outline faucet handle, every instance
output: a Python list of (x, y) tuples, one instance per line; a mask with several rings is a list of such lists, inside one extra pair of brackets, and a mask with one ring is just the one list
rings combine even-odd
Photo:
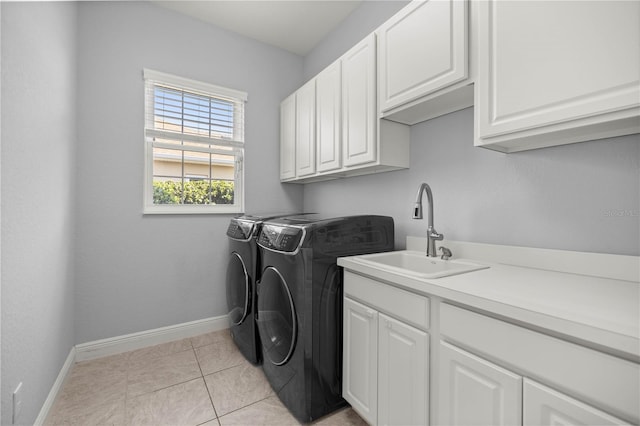
[(451, 250), (443, 246), (441, 246), (440, 245), (439, 250), (442, 251), (441, 259), (444, 260), (448, 260), (452, 255), (452, 254)]
[(428, 235), (431, 240), (442, 241), (444, 237), (444, 235), (439, 233), (434, 229), (430, 229), (428, 233)]

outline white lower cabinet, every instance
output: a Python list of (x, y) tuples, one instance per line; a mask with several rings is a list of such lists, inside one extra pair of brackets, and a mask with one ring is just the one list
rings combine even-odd
[(521, 410), (522, 378), (499, 366), (482, 359), (442, 341), (440, 345), (439, 387), (440, 403), (438, 424), (447, 425), (482, 425), (493, 426), (521, 424)]
[(377, 394), (378, 324), (378, 315), (376, 311), (345, 297), (343, 309), (344, 310), (343, 325), (344, 329), (343, 338), (343, 396), (361, 416), (370, 424), (377, 424)]
[(424, 332), (387, 316), (379, 313), (378, 335), (378, 424), (385, 425), (425, 425), (429, 424), (428, 405), (428, 335)]
[(485, 425), (489, 426), (510, 425), (536, 426), (545, 425), (621, 425), (625, 422), (581, 401), (529, 379), (525, 378), (506, 369), (445, 342), (440, 342), (439, 386), (440, 404), (438, 425)]
[(343, 396), (360, 416), (371, 425), (429, 425), (428, 402), (428, 371), (429, 337), (427, 333), (382, 313), (377, 310), (346, 297), (344, 303), (343, 390)]
[(497, 318), (489, 312), (454, 305), (434, 295), (417, 293), (344, 269), (343, 351), (343, 396), (360, 416), (371, 425), (504, 425), (640, 425), (640, 363), (516, 324), (504, 318)]
[(524, 379), (524, 405), (523, 426), (552, 425), (614, 425), (627, 424), (623, 421), (575, 399), (531, 380)]
[(528, 329), (476, 312), (441, 302), (438, 329), (442, 340), (438, 346), (438, 362), (439, 378), (436, 391), (439, 398), (438, 423), (445, 425), (608, 425), (637, 424), (640, 377), (640, 365), (632, 362)]

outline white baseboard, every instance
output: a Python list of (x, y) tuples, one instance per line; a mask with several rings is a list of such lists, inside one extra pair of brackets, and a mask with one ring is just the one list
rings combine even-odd
[(228, 315), (223, 315), (165, 327), (109, 338), (80, 344), (76, 345), (76, 362), (89, 360), (106, 356), (125, 352), (172, 341), (229, 328)]
[(35, 426), (43, 425), (54, 403), (56, 398), (73, 366), (76, 356), (76, 348), (74, 345), (71, 349), (45, 401), (34, 423)]

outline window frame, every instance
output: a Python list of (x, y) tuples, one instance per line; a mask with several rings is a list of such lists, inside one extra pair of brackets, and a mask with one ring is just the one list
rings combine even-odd
[[(143, 72), (144, 88), (144, 128), (143, 132), (144, 154), (145, 159), (144, 166), (143, 214), (232, 214), (244, 212), (244, 112), (248, 94), (244, 92), (152, 70), (144, 68)], [(193, 150), (233, 156), (234, 168), (234, 204), (154, 204), (153, 199), (154, 146), (162, 148), (176, 149), (177, 151), (188, 152)], [(149, 127), (150, 117), (154, 116), (153, 108), (155, 97), (149, 94), (149, 90), (155, 83), (163, 84), (180, 90), (194, 92), (206, 96), (227, 99), (242, 105), (242, 117), (238, 120), (234, 119), (234, 133), (240, 130), (241, 140), (203, 136), (185, 135), (183, 133), (159, 130)], [(182, 140), (183, 145), (174, 145), (170, 147), (164, 143), (152, 139), (169, 134), (175, 140)], [(202, 148), (192, 144), (184, 145), (184, 142), (202, 142)], [(208, 144), (223, 148), (222, 150), (210, 146), (206, 148)]]

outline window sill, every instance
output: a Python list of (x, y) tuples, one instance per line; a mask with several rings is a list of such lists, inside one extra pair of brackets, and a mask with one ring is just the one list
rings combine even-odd
[(208, 214), (236, 214), (243, 213), (243, 210), (241, 206), (233, 205), (214, 205), (210, 206), (200, 205), (148, 205), (143, 208), (143, 215), (163, 215)]

